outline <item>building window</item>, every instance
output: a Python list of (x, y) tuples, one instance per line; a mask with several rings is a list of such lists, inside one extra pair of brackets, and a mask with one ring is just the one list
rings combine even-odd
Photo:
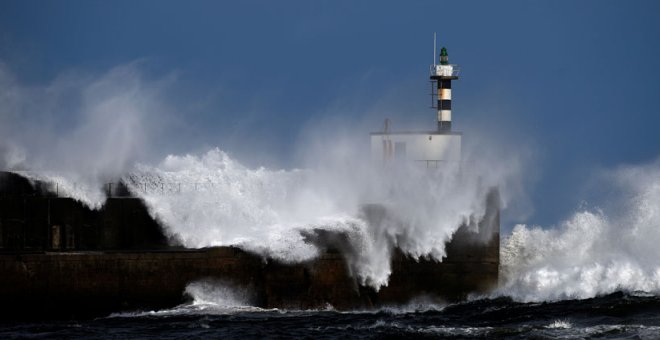
[(406, 158), (406, 143), (404, 142), (395, 142), (394, 155), (396, 160), (397, 159), (402, 160)]

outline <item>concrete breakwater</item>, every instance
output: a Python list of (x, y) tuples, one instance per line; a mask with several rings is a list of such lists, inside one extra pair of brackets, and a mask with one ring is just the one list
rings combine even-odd
[(129, 197), (110, 197), (100, 210), (91, 210), (72, 199), (59, 197), (15, 174), (2, 173), (0, 195), (0, 312), (3, 316), (85, 317), (119, 311), (144, 310), (172, 307), (185, 301), (184, 291), (188, 284), (200, 280), (216, 281), (240, 287), (249, 292), (251, 305), (268, 308), (324, 308), (329, 305), (339, 309), (365, 308), (406, 303), (412, 299), (422, 297), (436, 301), (450, 301), (463, 299), (470, 293), (486, 292), (497, 284), (499, 260), (499, 209), (496, 191), (490, 194), (487, 215), (478, 223), (478, 232), (467, 226), (462, 226), (447, 245), (447, 257), (441, 262), (428, 259), (416, 260), (397, 251), (391, 259), (392, 271), (388, 285), (378, 290), (360, 285), (350, 273), (344, 253), (340, 249), (343, 235), (317, 229), (306, 236), (310, 242), (319, 245), (323, 251), (318, 258), (303, 263), (285, 264), (232, 247), (185, 249), (164, 234), (156, 221), (150, 217), (140, 199)]

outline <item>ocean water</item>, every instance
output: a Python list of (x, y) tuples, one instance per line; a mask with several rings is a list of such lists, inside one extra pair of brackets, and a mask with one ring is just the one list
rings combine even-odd
[(114, 314), (96, 319), (17, 323), (0, 322), (0, 338), (68, 338), (77, 337), (107, 339), (148, 338), (220, 338), (224, 339), (278, 337), (333, 338), (514, 338), (658, 338), (660, 334), (660, 298), (650, 294), (617, 292), (612, 294), (588, 299), (535, 303), (520, 303), (506, 297), (483, 299), (451, 305), (413, 305), (380, 309), (372, 311), (294, 310), (265, 310), (244, 306), (223, 306), (209, 303), (184, 305), (168, 310)]

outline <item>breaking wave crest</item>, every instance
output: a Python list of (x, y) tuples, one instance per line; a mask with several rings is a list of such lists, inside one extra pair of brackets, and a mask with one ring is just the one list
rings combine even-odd
[(193, 299), (191, 305), (204, 307), (208, 306), (223, 309), (232, 309), (249, 308), (254, 305), (253, 297), (247, 288), (240, 288), (223, 282), (206, 280), (189, 283), (185, 290), (185, 294)]
[[(489, 178), (477, 180), (475, 172), (460, 170), (457, 166), (435, 171), (420, 167), (393, 168), (375, 171), (364, 160), (346, 166), (345, 162), (331, 162), (345, 167), (312, 168), (304, 170), (272, 170), (264, 168), (250, 169), (240, 164), (217, 148), (202, 155), (169, 156), (156, 166), (141, 165), (124, 179), (132, 193), (144, 199), (152, 215), (160, 221), (168, 233), (187, 247), (236, 246), (285, 262), (303, 262), (316, 258), (326, 244), (318, 240), (329, 235), (343, 236), (333, 245), (343, 247), (352, 273), (363, 283), (378, 288), (387, 284), (391, 270), (390, 263), (391, 252), (396, 246), (415, 257), (428, 256), (440, 261), (445, 254), (444, 246), (458, 227), (468, 219), (484, 216), (486, 190), (495, 184)], [(386, 214), (376, 223), (370, 223), (368, 202), (386, 207)]]
[(167, 317), (189, 315), (224, 315), (251, 312), (266, 312), (271, 310), (254, 307), (253, 296), (248, 288), (241, 287), (217, 280), (201, 280), (189, 283), (186, 287), (184, 294), (192, 300), (188, 303), (182, 304), (173, 308), (159, 310), (117, 313), (111, 314), (109, 318), (163, 317)]
[(626, 167), (606, 173), (603, 180), (608, 187), (614, 186), (616, 200), (608, 203), (607, 209), (592, 209), (579, 211), (555, 228), (542, 228), (538, 226), (517, 225), (510, 236), (503, 244), (501, 264), (503, 277), (498, 294), (509, 295), (520, 301), (548, 301), (564, 299), (584, 299), (619, 291), (660, 293), (660, 192), (660, 161), (646, 166)]

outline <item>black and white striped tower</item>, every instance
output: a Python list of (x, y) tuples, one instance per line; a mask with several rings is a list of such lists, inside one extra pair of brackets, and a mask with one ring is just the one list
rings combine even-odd
[(451, 81), (457, 79), (458, 79), (458, 69), (456, 65), (449, 64), (447, 49), (443, 47), (440, 54), (440, 64), (433, 64), (431, 70), (431, 81), (437, 83), (437, 128), (439, 132), (450, 132), (452, 120), (451, 113)]

